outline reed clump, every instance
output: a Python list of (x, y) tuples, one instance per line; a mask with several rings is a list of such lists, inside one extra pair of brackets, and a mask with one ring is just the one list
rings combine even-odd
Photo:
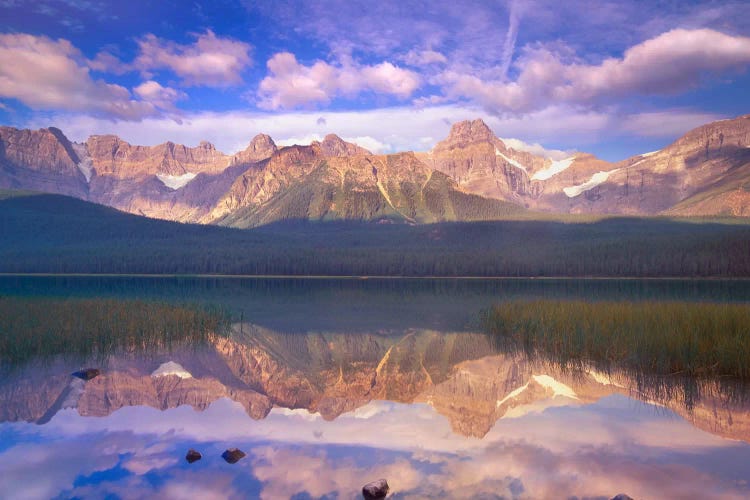
[(17, 364), (38, 357), (61, 355), (104, 355), (120, 352), (146, 351), (171, 347), (176, 344), (205, 342), (212, 335), (224, 335), (229, 332), (230, 320), (228, 312), (215, 307), (171, 304), (138, 300), (33, 298), (15, 297), (0, 297), (0, 363), (7, 365)]
[(750, 381), (750, 304), (668, 302), (597, 302), (541, 300), (537, 301), (516, 301), (499, 304), (484, 312), (483, 320), (487, 330), (502, 350), (522, 352), (531, 357), (539, 358), (572, 368), (593, 367), (604, 370), (617, 370), (650, 375), (674, 375), (703, 378), (731, 378), (743, 381)]

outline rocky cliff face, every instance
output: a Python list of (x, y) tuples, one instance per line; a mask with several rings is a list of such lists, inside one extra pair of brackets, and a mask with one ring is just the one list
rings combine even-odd
[(503, 141), (495, 136), (482, 120), (474, 120), (454, 124), (447, 139), (438, 143), (432, 151), (422, 156), (425, 162), (452, 177), (458, 184), (469, 192), (485, 196), (520, 203), (528, 208), (567, 212), (559, 200), (564, 188), (584, 182), (599, 169), (607, 169), (608, 163), (588, 154), (578, 153), (569, 158), (556, 161), (507, 147)]
[(227, 167), (229, 157), (216, 150), (212, 144), (204, 141), (199, 146), (192, 148), (168, 142), (157, 146), (134, 146), (113, 135), (92, 136), (85, 143), (87, 153), (91, 160), (94, 170), (98, 176), (109, 176), (121, 179), (134, 179), (150, 175), (179, 176), (191, 173), (218, 172)]
[(78, 166), (80, 160), (70, 143), (60, 130), (51, 128), (34, 131), (17, 129), (9, 127), (0, 127), (0, 187), (51, 192), (83, 198), (87, 197), (87, 188), (85, 176)]
[(735, 119), (715, 122), (693, 130), (663, 150), (636, 156), (615, 164), (603, 161), (589, 154), (577, 153), (566, 159), (554, 161), (508, 148), (479, 120), (455, 124), (448, 138), (437, 145), (424, 159), (427, 163), (448, 174), (469, 191), (490, 197), (515, 201), (531, 209), (562, 213), (641, 214), (710, 215), (734, 215), (745, 216), (750, 214), (750, 149), (747, 144), (750, 131), (750, 115)]
[[(326, 220), (337, 219), (372, 220), (395, 220), (411, 222), (432, 222), (444, 220), (471, 220), (496, 217), (519, 211), (519, 207), (493, 200), (476, 199), (464, 191), (451, 179), (432, 170), (412, 153), (400, 153), (392, 155), (373, 155), (364, 153), (349, 146), (342, 146), (343, 141), (327, 136), (328, 143), (314, 143), (309, 146), (293, 146), (279, 150), (262, 168), (249, 170), (237, 179), (228, 193), (211, 214), (212, 219), (222, 224), (238, 227), (252, 227), (280, 220), (299, 219)], [(352, 156), (344, 153), (353, 151), (358, 154)]]
[(2, 160), (13, 166), (37, 171), (48, 170), (57, 174), (74, 176), (80, 173), (77, 167), (78, 159), (71, 144), (59, 129), (51, 128), (36, 131), (15, 129), (10, 127), (0, 127), (0, 139), (3, 145), (2, 152)]
[(372, 153), (366, 149), (351, 143), (345, 141), (336, 135), (334, 134), (328, 134), (321, 143), (314, 140), (313, 144), (319, 144), (321, 151), (326, 157), (339, 157), (358, 156), (371, 155)]
[(481, 120), (459, 122), (453, 125), (448, 138), (438, 143), (432, 151), (422, 157), (428, 165), (448, 175), (467, 191), (484, 196), (507, 200), (513, 199), (516, 194), (524, 193), (531, 189), (528, 175), (520, 168), (508, 162), (500, 156), (501, 152), (510, 154), (505, 146)]
[(645, 214), (667, 213), (683, 215), (748, 215), (748, 182), (750, 178), (750, 114), (736, 119), (719, 121), (695, 129), (662, 150), (644, 154), (619, 162), (611, 167), (609, 176), (595, 187), (578, 196), (571, 197), (570, 210), (574, 212)]
[(482, 220), (508, 217), (518, 213), (520, 208), (559, 213), (714, 215), (750, 215), (750, 115), (707, 125), (692, 131), (666, 148), (612, 164), (582, 152), (557, 161), (510, 148), (479, 119), (454, 124), (448, 137), (427, 153), (375, 155), (332, 134), (307, 146), (277, 147), (269, 135), (257, 134), (245, 149), (229, 157), (205, 141), (193, 148), (168, 142), (157, 146), (134, 146), (115, 136), (92, 136), (83, 144), (70, 143), (59, 129), (23, 130), (0, 127), (0, 187), (43, 191), (70, 195), (141, 215), (185, 222), (214, 223), (248, 227), (284, 219), (324, 219), (395, 220), (418, 223), (446, 220)]
[(251, 164), (256, 163), (271, 157), (278, 149), (271, 137), (265, 134), (257, 134), (251, 141), (247, 148), (233, 156), (231, 162), (233, 165), (246, 164)]

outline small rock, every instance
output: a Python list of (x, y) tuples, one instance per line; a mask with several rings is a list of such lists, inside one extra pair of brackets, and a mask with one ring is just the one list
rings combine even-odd
[(229, 448), (221, 455), (227, 463), (233, 464), (237, 462), (241, 459), (247, 455), (240, 450), (236, 448)]
[(192, 464), (192, 463), (201, 459), (202, 457), (201, 453), (191, 448), (187, 453), (186, 458), (187, 462)]
[(92, 379), (96, 377), (101, 373), (99, 369), (93, 368), (87, 368), (73, 373), (71, 375), (86, 381), (87, 381)]
[(363, 486), (362, 490), (362, 494), (365, 500), (369, 500), (382, 499), (386, 497), (389, 491), (389, 486), (386, 479), (379, 479), (379, 480), (371, 482)]
[(626, 494), (622, 493), (620, 493), (613, 497), (611, 500), (634, 500), (633, 498)]

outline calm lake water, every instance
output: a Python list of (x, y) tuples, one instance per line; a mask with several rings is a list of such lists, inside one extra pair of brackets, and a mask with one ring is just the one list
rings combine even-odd
[[(750, 302), (750, 281), (530, 280), (387, 280), (182, 278), (0, 277), (0, 296), (133, 298), (189, 304), (221, 305), (232, 314), (232, 334), (203, 346), (180, 346), (164, 352), (114, 352), (94, 360), (64, 356), (3, 368), (0, 386), (0, 498), (355, 498), (364, 483), (386, 477), (396, 498), (610, 498), (620, 492), (638, 498), (749, 498), (750, 492), (750, 394), (743, 389), (705, 391), (694, 401), (678, 385), (657, 397), (623, 375), (569, 371), (504, 353), (480, 330), (480, 312), (494, 303), (512, 299), (663, 300)], [(86, 382), (70, 373), (89, 366), (99, 368), (102, 374)], [(247, 456), (230, 465), (220, 457), (225, 449), (237, 447)], [(184, 455), (192, 447), (204, 457), (189, 465)]]

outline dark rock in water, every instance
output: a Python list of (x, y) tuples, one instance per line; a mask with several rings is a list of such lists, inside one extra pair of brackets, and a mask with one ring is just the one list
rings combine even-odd
[(233, 464), (237, 462), (241, 459), (247, 455), (240, 450), (236, 448), (231, 448), (224, 451), (222, 456), (227, 463)]
[(620, 493), (613, 497), (611, 500), (634, 500), (633, 498), (626, 494), (622, 493)]
[(362, 494), (365, 500), (369, 500), (382, 499), (386, 497), (389, 491), (389, 486), (386, 479), (379, 479), (379, 480), (371, 482), (363, 486), (362, 490)]
[(73, 373), (71, 375), (86, 381), (93, 379), (101, 373), (99, 369), (92, 368), (87, 368)]
[(185, 457), (188, 463), (192, 463), (201, 459), (202, 457), (201, 453), (193, 449), (189, 449), (187, 453), (186, 457)]

